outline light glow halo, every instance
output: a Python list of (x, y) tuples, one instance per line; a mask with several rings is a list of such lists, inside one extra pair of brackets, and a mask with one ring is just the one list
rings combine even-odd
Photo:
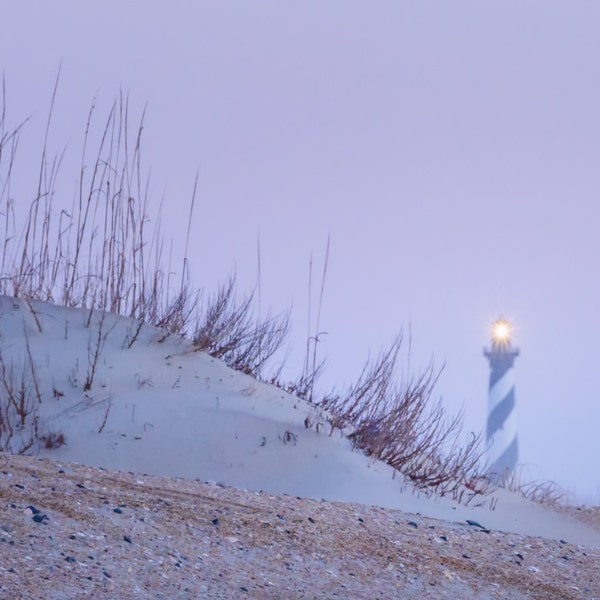
[(505, 345), (510, 344), (511, 338), (511, 327), (510, 322), (506, 319), (501, 316), (492, 324), (492, 339), (494, 344), (501, 345)]

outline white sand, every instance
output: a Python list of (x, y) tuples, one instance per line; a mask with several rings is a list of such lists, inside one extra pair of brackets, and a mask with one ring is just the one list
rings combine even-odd
[[(391, 468), (354, 450), (337, 430), (331, 436), (324, 418), (305, 402), (233, 370), (208, 355), (194, 352), (187, 341), (177, 338), (162, 339), (161, 333), (146, 326), (130, 349), (125, 343), (135, 327), (129, 320), (109, 314), (104, 322), (104, 339), (92, 388), (85, 392), (83, 387), (96, 344), (100, 314), (95, 314), (91, 328), (84, 327), (87, 313), (36, 302), (32, 304), (43, 332), (39, 331), (35, 316), (23, 301), (0, 297), (0, 349), (6, 363), (28, 364), (24, 339), (28, 340), (44, 400), (39, 406), (41, 431), (63, 433), (67, 444), (54, 450), (38, 449), (41, 456), (112, 469), (219, 482), (241, 488), (381, 506), (452, 521), (476, 520), (487, 528), (560, 540), (600, 548), (600, 533), (565, 516), (501, 490), (490, 497), (474, 500), (470, 506), (462, 506), (447, 498), (429, 497), (399, 477), (394, 478)], [(312, 423), (322, 423), (318, 431), (303, 424), (308, 416)]]

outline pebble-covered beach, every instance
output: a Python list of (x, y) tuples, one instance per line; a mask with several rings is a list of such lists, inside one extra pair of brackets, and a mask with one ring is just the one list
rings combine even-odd
[[(0, 455), (0, 597), (17, 599), (126, 598), (318, 599), (325, 598), (385, 599), (396, 598), (555, 598), (591, 600), (600, 598), (600, 551), (568, 543), (488, 530), (476, 523), (440, 521), (394, 510), (225, 488), (217, 484), (116, 472), (37, 458)], [(590, 527), (598, 527), (598, 511), (582, 511)]]

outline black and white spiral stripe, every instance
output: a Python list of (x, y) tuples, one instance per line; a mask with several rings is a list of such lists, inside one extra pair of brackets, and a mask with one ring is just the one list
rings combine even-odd
[(515, 404), (514, 358), (518, 355), (518, 350), (504, 349), (495, 348), (485, 353), (489, 360), (491, 369), (489, 388), (487, 429), (489, 472), (497, 476), (504, 477), (515, 469), (518, 459), (518, 441)]

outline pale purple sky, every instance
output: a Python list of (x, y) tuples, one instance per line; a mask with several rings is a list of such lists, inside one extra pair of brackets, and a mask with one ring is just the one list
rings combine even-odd
[(410, 322), (413, 335), (413, 366), (424, 366), (431, 357), (447, 365), (436, 389), (453, 411), (464, 404), (469, 428), (482, 429), (486, 415), (488, 365), (482, 354), (492, 320), (502, 313), (513, 320), (521, 355), (516, 363), (517, 399), (522, 462), (530, 464), (532, 476), (552, 478), (600, 502), (600, 371), (597, 357), (600, 296), (600, 3), (593, 1), (516, 1), (263, 2), (105, 1), (97, 3), (22, 0), (4, 5), (0, 25), (0, 66), (6, 79), (9, 121), (33, 115), (21, 148), (22, 178), (30, 164), (28, 144), (38, 149), (53, 82), (60, 62), (62, 72), (50, 150), (69, 149), (62, 176), (70, 205), (76, 169), (87, 111), (93, 95), (104, 110), (121, 88), (129, 93), (136, 110), (148, 102), (144, 158), (152, 173), (154, 200), (166, 195), (165, 234), (181, 240), (195, 172), (199, 169), (200, 183), (190, 252), (195, 285), (212, 287), (236, 266), (242, 288), (256, 282), (256, 236), (261, 239), (263, 303), (279, 310), (292, 304), (296, 346), (305, 339), (308, 258), (312, 252), (320, 269), (327, 236), (331, 232), (331, 254), (321, 328), (328, 332), (321, 349), (329, 358), (329, 382), (352, 379), (370, 349), (374, 353)]

